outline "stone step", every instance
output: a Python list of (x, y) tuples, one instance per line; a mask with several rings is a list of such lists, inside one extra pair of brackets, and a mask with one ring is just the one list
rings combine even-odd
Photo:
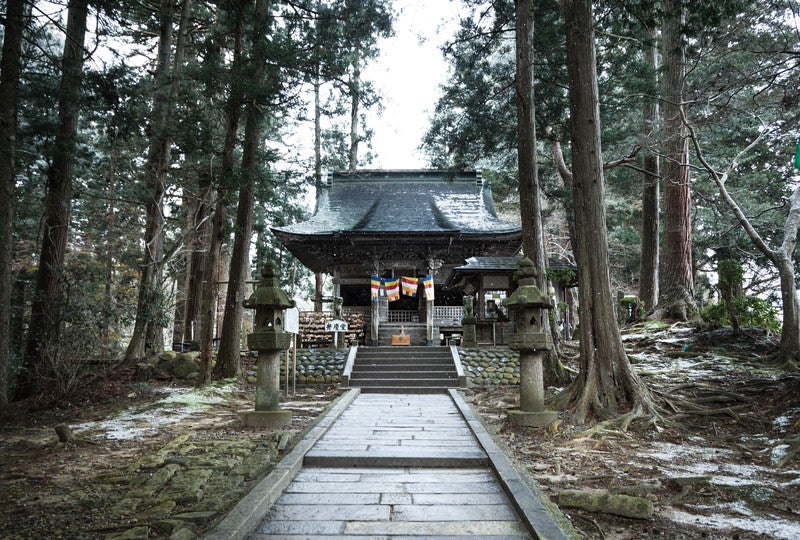
[(426, 379), (433, 378), (452, 379), (457, 377), (456, 370), (378, 370), (362, 368), (358, 370), (353, 370), (351, 376), (351, 380), (386, 379), (397, 380), (401, 378)]
[(361, 388), (362, 392), (373, 393), (439, 393), (458, 386), (458, 377), (449, 348), (412, 347), (363, 347), (358, 349), (349, 381), (350, 386)]
[(389, 358), (385, 359), (371, 358), (363, 359), (359, 357), (356, 360), (357, 365), (380, 366), (452, 366), (453, 362), (452, 358), (439, 358), (429, 359), (410, 356), (406, 358)]
[(451, 385), (449, 386), (379, 386), (373, 387), (367, 386), (360, 389), (362, 394), (447, 394), (450, 388), (455, 387)]
[(354, 365), (352, 373), (361, 373), (366, 371), (375, 372), (388, 372), (401, 371), (416, 372), (445, 371), (449, 372), (454, 371), (452, 364), (442, 363), (431, 364), (427, 363), (422, 364), (420, 363), (415, 364), (407, 363), (394, 363), (379, 364), (370, 363)]
[(304, 466), (331, 467), (385, 468), (390, 467), (435, 467), (460, 468), (483, 467), (489, 465), (489, 458), (483, 450), (438, 449), (434, 450), (409, 448), (389, 448), (385, 449), (372, 449), (365, 451), (313, 449), (304, 456)]
[(401, 377), (394, 377), (390, 378), (352, 378), (350, 382), (352, 386), (358, 386), (362, 388), (369, 387), (392, 386), (445, 386), (449, 385), (453, 387), (457, 386), (458, 381), (456, 377), (419, 378)]

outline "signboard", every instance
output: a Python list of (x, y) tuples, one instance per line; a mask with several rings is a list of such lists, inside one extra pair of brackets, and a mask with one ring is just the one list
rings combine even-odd
[(299, 309), (296, 307), (284, 309), (284, 331), (294, 334), (299, 334)]
[(325, 332), (344, 332), (348, 331), (348, 325), (347, 321), (337, 319), (333, 319), (335, 320), (326, 321), (325, 326)]

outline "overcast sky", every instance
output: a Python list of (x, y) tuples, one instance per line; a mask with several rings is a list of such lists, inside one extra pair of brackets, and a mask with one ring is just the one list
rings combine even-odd
[(423, 168), (426, 164), (424, 157), (417, 149), (428, 126), (430, 117), (440, 94), (439, 86), (447, 77), (447, 66), (440, 52), (440, 46), (453, 35), (457, 26), (457, 2), (450, 0), (395, 0), (394, 5), (398, 15), (395, 21), (395, 36), (380, 42), (381, 55), (364, 71), (365, 78), (374, 82), (383, 100), (384, 110), (379, 114), (372, 113), (369, 124), (375, 132), (373, 139), (373, 150), (378, 156), (370, 167), (392, 169)]

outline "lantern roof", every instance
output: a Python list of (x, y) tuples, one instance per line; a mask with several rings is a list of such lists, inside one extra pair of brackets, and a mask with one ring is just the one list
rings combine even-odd
[(276, 309), (283, 309), (295, 306), (295, 302), (289, 298), (287, 294), (280, 288), (279, 271), (277, 266), (273, 261), (264, 265), (262, 269), (262, 277), (252, 294), (247, 300), (243, 302), (243, 306), (250, 309), (256, 309), (259, 307), (270, 307)]

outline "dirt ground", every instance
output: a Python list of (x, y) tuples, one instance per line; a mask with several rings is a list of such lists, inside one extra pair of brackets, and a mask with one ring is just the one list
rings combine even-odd
[[(622, 337), (635, 370), (662, 403), (674, 409), (666, 411), (656, 426), (637, 431), (635, 424), (625, 432), (611, 429), (590, 433), (589, 426), (573, 426), (563, 414), (560, 422), (546, 430), (513, 427), (506, 420), (505, 410), (518, 404), (517, 388), (475, 389), (468, 391), (468, 399), (494, 429), (521, 466), (525, 467), (555, 503), (561, 490), (586, 490), (643, 497), (653, 501), (654, 517), (648, 520), (631, 519), (573, 508), (561, 508), (584, 537), (624, 539), (661, 538), (800, 539), (800, 457), (796, 454), (800, 441), (800, 376), (767, 361), (777, 346), (771, 338), (755, 333), (734, 338), (729, 329), (698, 331), (681, 325), (665, 329), (641, 331), (629, 327)], [(577, 350), (567, 345), (563, 352), (574, 359), (566, 364), (575, 366)]]
[[(733, 339), (729, 329), (702, 332), (681, 325), (665, 329), (627, 328), (623, 339), (636, 370), (667, 409), (656, 425), (639, 430), (636, 423), (624, 432), (610, 427), (589, 433), (590, 426), (573, 426), (566, 415), (545, 431), (509, 426), (505, 411), (518, 403), (518, 387), (470, 388), (464, 394), (518, 462), (556, 503), (561, 490), (591, 490), (644, 497), (654, 504), (654, 518), (641, 520), (566, 507), (562, 508), (582, 537), (623, 539), (656, 538), (800, 538), (800, 457), (795, 455), (800, 437), (800, 376), (767, 361), (775, 346), (773, 339), (758, 333)], [(94, 383), (73, 398), (32, 410), (15, 405), (0, 420), (0, 538), (102, 538), (119, 527), (103, 517), (118, 493), (94, 490), (93, 483), (97, 478), (128, 470), (133, 462), (188, 431), (203, 437), (251, 440), (259, 433), (238, 427), (238, 413), (252, 407), (252, 389), (244, 380), (231, 382), (211, 400), (182, 409), (155, 410), (155, 402), (164, 402), (165, 390), (181, 392), (169, 380), (159, 384), (134, 383), (131, 371), (118, 371)], [(283, 406), (296, 411), (292, 428), (300, 434), (336, 395), (332, 388), (316, 388), (287, 399)], [(53, 428), (62, 422), (72, 427), (77, 439), (67, 443), (58, 442)], [(123, 426), (110, 421), (127, 408), (146, 412)], [(568, 343), (563, 350), (568, 356), (577, 352)]]

